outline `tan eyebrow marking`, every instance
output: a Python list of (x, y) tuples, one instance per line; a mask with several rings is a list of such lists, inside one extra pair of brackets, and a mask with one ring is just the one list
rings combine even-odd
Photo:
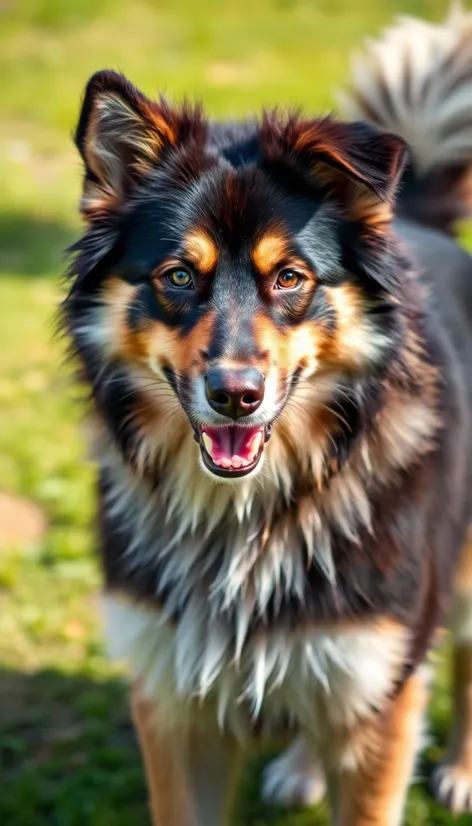
[(286, 257), (288, 252), (286, 239), (282, 236), (272, 232), (265, 235), (260, 239), (253, 251), (252, 256), (253, 263), (258, 271), (263, 275), (269, 275), (277, 264), (281, 262)]
[(218, 250), (214, 241), (202, 230), (193, 230), (185, 237), (184, 244), (184, 251), (186, 256), (195, 266), (199, 271), (206, 274), (210, 272), (216, 267), (218, 260)]

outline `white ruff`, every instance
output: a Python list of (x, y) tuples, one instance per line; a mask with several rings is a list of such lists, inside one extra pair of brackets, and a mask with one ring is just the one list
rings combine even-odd
[(287, 718), (302, 727), (315, 740), (323, 740), (327, 727), (350, 726), (383, 704), (404, 659), (407, 642), (406, 632), (394, 627), (390, 629), (370, 623), (352, 630), (263, 633), (251, 639), (240, 660), (228, 657), (230, 644), (224, 622), (209, 621), (205, 605), (194, 601), (175, 627), (158, 611), (131, 604), (109, 595), (105, 597), (105, 611), (111, 657), (127, 660), (133, 678), (140, 680), (143, 691), (158, 703), (160, 719), (167, 722), (170, 729), (202, 724), (215, 713), (221, 727), (228, 727), (236, 736), (243, 737), (249, 729), (251, 717), (261, 717), (264, 727), (269, 731)]

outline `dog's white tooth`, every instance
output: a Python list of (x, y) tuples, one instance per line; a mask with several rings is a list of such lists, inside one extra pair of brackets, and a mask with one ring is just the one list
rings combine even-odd
[(251, 443), (251, 453), (257, 454), (258, 451), (261, 445), (262, 439), (262, 434), (260, 431), (259, 433), (255, 435)]
[(213, 445), (211, 439), (206, 432), (202, 432), (202, 440), (205, 447), (205, 448), (211, 457), (211, 453)]

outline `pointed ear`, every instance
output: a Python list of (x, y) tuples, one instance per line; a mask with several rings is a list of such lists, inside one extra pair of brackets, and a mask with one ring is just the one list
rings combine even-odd
[(177, 115), (164, 103), (156, 103), (149, 100), (120, 74), (109, 71), (101, 71), (92, 76), (87, 85), (75, 138), (76, 144), (85, 165), (85, 176), (80, 210), (86, 218), (92, 220), (118, 207), (136, 183), (157, 161), (166, 148), (174, 144), (177, 138)]
[(394, 135), (380, 132), (362, 123), (347, 123), (339, 122), (330, 117), (319, 120), (303, 120), (295, 116), (290, 118), (281, 127), (274, 117), (268, 116), (263, 127), (267, 152), (269, 157), (281, 159), (281, 155), (285, 155), (316, 183), (326, 187), (339, 198), (352, 216), (357, 212), (363, 213), (362, 201), (367, 211), (371, 210), (373, 219), (377, 206), (384, 217), (388, 212), (388, 206), (393, 204), (397, 187), (406, 158), (406, 145), (402, 139)]

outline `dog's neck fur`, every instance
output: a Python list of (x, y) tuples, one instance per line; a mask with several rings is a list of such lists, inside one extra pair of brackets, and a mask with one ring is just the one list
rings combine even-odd
[(410, 329), (403, 346), (402, 360), (396, 359), (382, 386), (389, 385), (374, 414), (348, 441), (343, 462), (334, 461), (327, 450), (333, 442), (323, 433), (310, 445), (297, 408), (296, 421), (286, 416), (275, 426), (273, 439), (267, 444), (265, 465), (260, 476), (235, 485), (217, 483), (203, 474), (197, 459), (198, 450), (189, 425), (173, 426), (174, 440), (166, 437), (161, 456), (161, 474), (151, 483), (137, 474), (136, 469), (126, 464), (110, 440), (101, 441), (99, 461), (110, 483), (107, 508), (111, 519), (128, 522), (132, 541), (125, 553), (133, 566), (148, 565), (153, 559), (161, 570), (155, 593), (177, 589), (170, 602), (186, 600), (187, 590), (182, 583), (198, 557), (206, 571), (211, 600), (225, 610), (244, 596), (247, 601), (251, 580), (258, 612), (263, 614), (271, 600), (285, 588), (298, 591), (297, 577), (302, 577), (307, 565), (318, 565), (332, 584), (336, 579), (336, 562), (332, 539), (333, 531), (350, 541), (357, 541), (360, 529), (370, 529), (372, 492), (395, 482), (395, 477), (433, 447), (435, 435), (440, 424), (436, 407), (437, 371), (428, 364), (417, 334)]

